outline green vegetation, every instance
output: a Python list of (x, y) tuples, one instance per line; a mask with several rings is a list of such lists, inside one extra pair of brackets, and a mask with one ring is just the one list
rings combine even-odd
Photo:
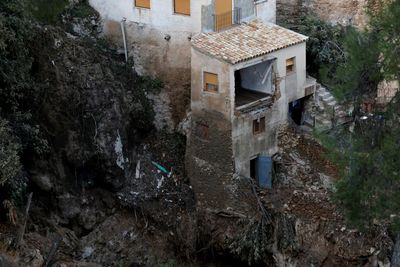
[(48, 24), (54, 24), (57, 20), (58, 18), (65, 9), (69, 2), (68, 0), (28, 0), (28, 6), (30, 11), (37, 21)]
[(334, 73), (329, 73), (325, 68), (323, 75), (323, 80), (333, 91), (336, 97), (342, 100), (355, 101), (356, 103), (362, 100), (361, 96), (368, 97), (375, 94), (378, 83), (382, 80), (381, 69), (379, 62), (379, 58), (380, 52), (379, 47), (379, 39), (375, 31), (360, 32), (354, 29), (350, 29), (349, 28), (343, 41), (343, 46), (346, 52), (346, 58), (344, 62), (340, 63)]
[(16, 177), (19, 172), (21, 168), (19, 157), (18, 155), (20, 148), (19, 144), (15, 142), (12, 134), (6, 122), (0, 119), (0, 185), (2, 185), (10, 179)]
[(0, 1), (0, 152), (0, 184), (6, 183), (8, 187), (14, 188), (12, 195), (16, 195), (23, 190), (17, 186), (25, 184), (21, 175), (21, 171), (20, 154), (24, 151), (30, 151), (38, 155), (44, 153), (47, 149), (47, 141), (41, 138), (41, 133), (37, 124), (32, 118), (32, 110), (36, 109), (38, 105), (38, 97), (43, 89), (41, 85), (34, 83), (32, 69), (33, 59), (31, 53), (30, 45), (33, 41), (34, 31), (29, 15), (25, 12), (26, 8), (22, 0)]
[(334, 198), (343, 209), (348, 220), (355, 225), (362, 228), (367, 227), (375, 223), (387, 223), (399, 231), (400, 223), (400, 173), (399, 169), (400, 161), (398, 154), (400, 147), (400, 93), (382, 109), (378, 105), (373, 116), (365, 117), (360, 108), (364, 100), (375, 98), (379, 82), (385, 79), (400, 80), (400, 22), (398, 18), (400, 14), (400, 0), (394, 0), (381, 10), (375, 13), (367, 29), (361, 32), (348, 27), (340, 44), (344, 52), (345, 58), (337, 63), (337, 67), (333, 68), (328, 67), (320, 73), (323, 80), (342, 100), (353, 104), (355, 108), (354, 118), (355, 122), (354, 132), (350, 132), (340, 129), (336, 129), (328, 134), (319, 136), (330, 152), (329, 156), (340, 165), (343, 172), (343, 177), (337, 184)]
[(149, 76), (141, 76), (143, 77), (138, 77), (138, 82), (141, 88), (146, 91), (148, 92), (152, 92), (156, 93), (160, 92), (160, 91), (163, 87), (164, 86), (162, 81), (161, 80), (157, 78), (153, 78)]
[(345, 55), (342, 42), (345, 34), (346, 28), (339, 25), (332, 25), (322, 20), (314, 15), (307, 15), (303, 17), (302, 16), (299, 25), (290, 27), (295, 31), (310, 37), (307, 43), (307, 69), (310, 74), (320, 79), (320, 72), (334, 72), (338, 64), (344, 62), (345, 58)]
[(95, 13), (94, 11), (87, 2), (88, 1), (81, 1), (75, 5), (70, 9), (69, 10), (69, 15), (74, 18), (82, 18), (80, 19), (88, 18), (94, 15)]

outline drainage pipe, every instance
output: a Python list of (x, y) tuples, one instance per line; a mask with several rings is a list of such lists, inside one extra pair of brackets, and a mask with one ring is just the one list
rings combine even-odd
[(125, 26), (126, 18), (123, 18), (121, 21), (121, 28), (123, 40), (124, 45), (125, 59), (126, 63), (128, 62), (128, 58), (127, 43), (125, 31)]

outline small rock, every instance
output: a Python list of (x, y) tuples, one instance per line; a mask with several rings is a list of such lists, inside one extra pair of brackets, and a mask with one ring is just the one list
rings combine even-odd
[(80, 204), (77, 198), (74, 196), (68, 193), (67, 193), (58, 197), (58, 205), (61, 211), (64, 218), (69, 219), (75, 218), (76, 216), (80, 214), (81, 210), (80, 208)]
[(31, 179), (41, 190), (48, 192), (52, 189), (53, 186), (51, 180), (50, 175), (46, 174), (38, 174), (32, 176)]
[(319, 173), (320, 181), (323, 187), (324, 188), (328, 190), (329, 190), (333, 188), (333, 184), (332, 179), (331, 177), (322, 173)]
[(94, 252), (94, 248), (92, 247), (87, 247), (89, 246), (85, 247), (83, 251), (82, 258), (84, 258), (85, 259), (90, 257), (93, 253)]

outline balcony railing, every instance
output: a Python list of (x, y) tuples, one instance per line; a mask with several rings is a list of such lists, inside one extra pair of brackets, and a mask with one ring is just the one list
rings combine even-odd
[(241, 8), (236, 8), (230, 12), (223, 13), (219, 14), (213, 14), (214, 27), (214, 31), (218, 32), (219, 31), (226, 29), (232, 26), (233, 25), (237, 25), (241, 23)]

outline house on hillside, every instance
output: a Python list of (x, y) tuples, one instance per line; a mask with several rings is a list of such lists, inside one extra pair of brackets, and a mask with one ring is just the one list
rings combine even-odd
[(216, 181), (221, 184), (228, 183), (234, 173), (238, 175), (257, 179), (262, 186), (270, 187), (271, 156), (278, 152), (277, 137), (279, 129), (288, 122), (290, 116), (294, 119), (302, 116), (301, 105), (314, 94), (317, 82), (306, 75), (306, 43), (307, 37), (274, 24), (254, 20), (217, 32), (202, 33), (192, 38), (191, 91), (192, 131), (188, 138), (187, 170), (196, 191), (207, 196), (207, 202), (211, 201), (209, 192), (213, 192), (218, 186)]
[[(303, 107), (306, 101), (313, 96), (316, 89), (316, 81), (306, 76), (306, 43), (307, 37), (274, 24), (276, 0), (123, 0), (119, 1), (89, 0), (105, 19), (105, 32), (112, 35), (112, 30), (118, 33), (119, 22), (124, 16), (127, 20), (125, 31), (130, 41), (129, 49), (135, 60), (135, 68), (149, 74), (155, 74), (178, 88), (187, 81), (190, 86), (191, 125), (187, 138), (186, 166), (198, 203), (206, 203), (206, 207), (229, 207), (237, 198), (233, 197), (231, 183), (234, 176), (252, 177), (265, 187), (271, 187), (271, 174), (272, 156), (278, 151), (277, 138), (280, 128), (292, 120), (300, 125), (304, 119)], [(183, 86), (172, 99), (172, 105), (179, 105), (178, 98), (189, 94)]]

